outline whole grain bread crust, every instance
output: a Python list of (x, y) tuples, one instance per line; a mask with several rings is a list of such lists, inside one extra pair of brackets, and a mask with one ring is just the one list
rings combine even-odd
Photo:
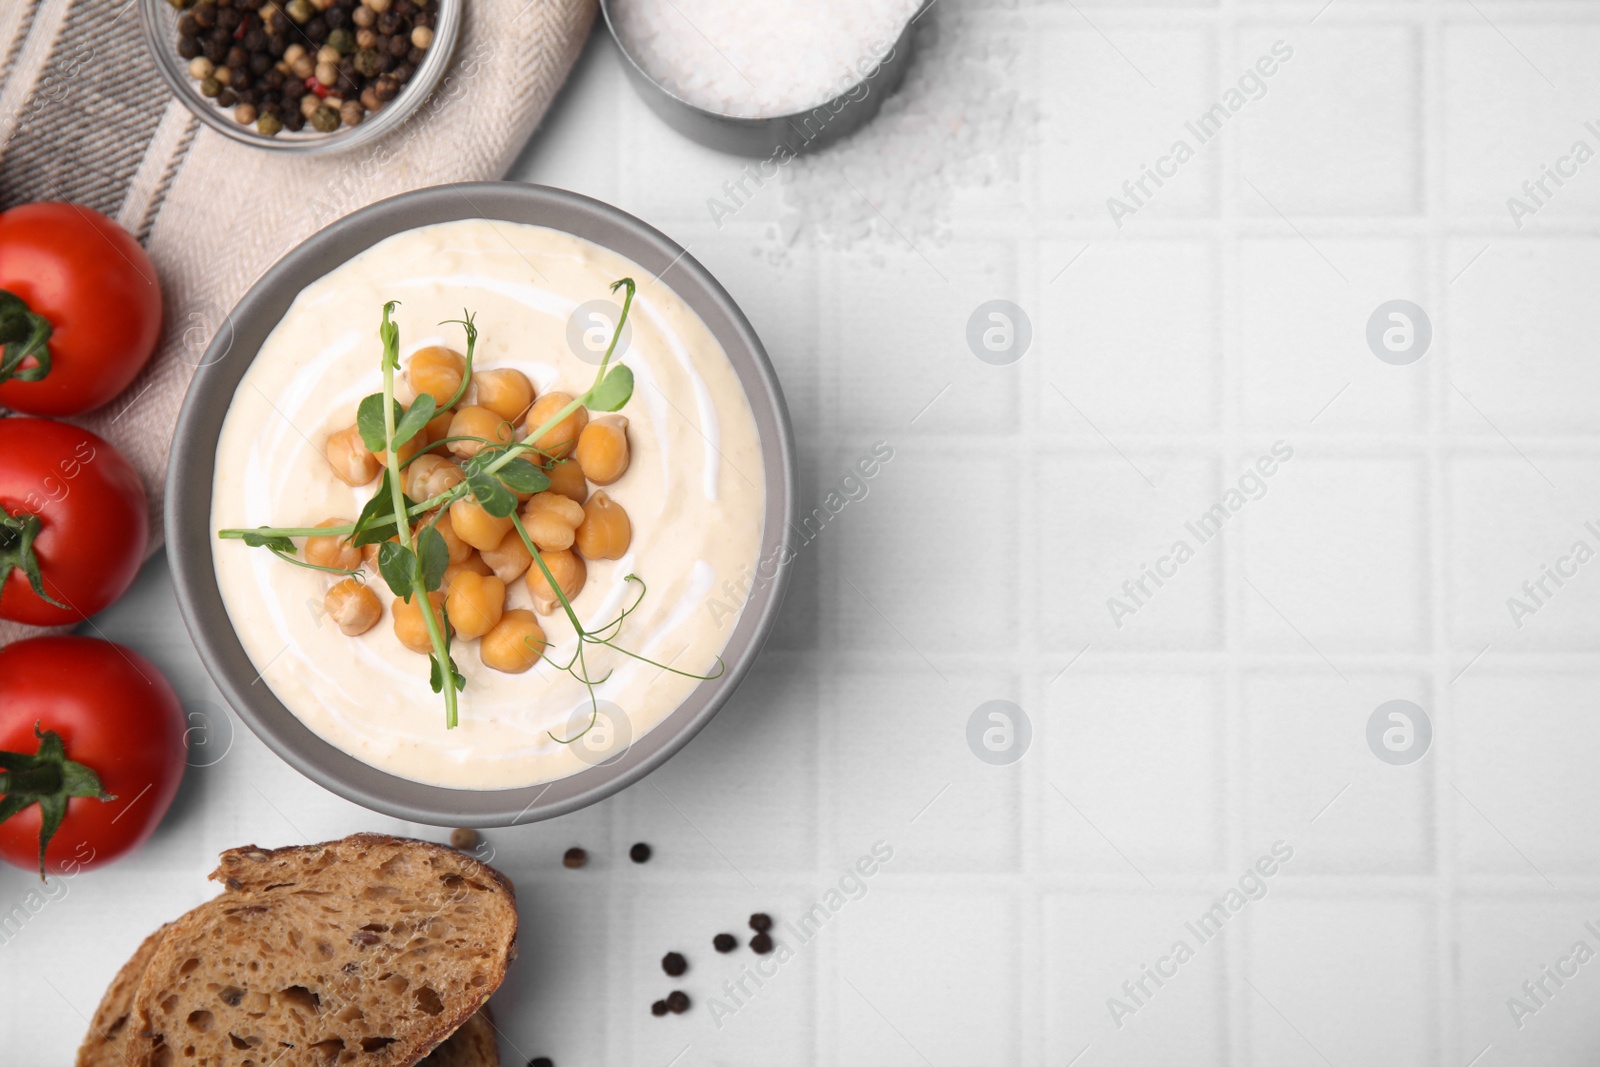
[(135, 995), (144, 974), (169, 924), (165, 924), (143, 940), (130, 958), (119, 970), (108, 987), (90, 1023), (90, 1027), (81, 1044), (75, 1060), (76, 1067), (124, 1067), (124, 1052)]
[(165, 990), (154, 986), (170, 968), (182, 935), (211, 921), (215, 907), (277, 889), (301, 872), (300, 864), (331, 849), (346, 850), (403, 849), (461, 869), (503, 892), (510, 905), (510, 928), (504, 954), (482, 994), (453, 1012), (442, 1012), (430, 1026), (413, 1055), (405, 1058), (383, 1058), (384, 1067), (413, 1067), (472, 1018), (501, 983), (517, 952), (517, 921), (514, 886), (501, 872), (455, 849), (425, 841), (377, 833), (360, 833), (338, 840), (317, 844), (265, 849), (252, 845), (227, 850), (221, 854), (219, 866), (208, 877), (223, 884), (224, 892), (169, 925), (134, 999), (134, 1020), (140, 1025), (133, 1048), (142, 1054), (129, 1061), (142, 1065), (151, 1061), (155, 1046), (150, 1007)]

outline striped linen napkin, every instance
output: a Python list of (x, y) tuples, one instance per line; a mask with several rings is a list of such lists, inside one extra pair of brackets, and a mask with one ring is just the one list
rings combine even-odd
[[(167, 312), (156, 357), (123, 395), (106, 407), (74, 421), (113, 442), (139, 470), (150, 496), (154, 552), (159, 547), (166, 461), (175, 420), (194, 369), (235, 302), (268, 267), (311, 233), (359, 207), (406, 190), (444, 183), (502, 178), (544, 114), (583, 47), (596, 13), (596, 0), (466, 0), (462, 32), (449, 70), (432, 97), (403, 126), (380, 142), (325, 159), (254, 150), (204, 127), (169, 92), (143, 42), (136, 0), (2, 0), (0, 18), (0, 210), (36, 200), (71, 200), (110, 215), (142, 241), (156, 266)], [(38, 631), (0, 621), (0, 645)]]

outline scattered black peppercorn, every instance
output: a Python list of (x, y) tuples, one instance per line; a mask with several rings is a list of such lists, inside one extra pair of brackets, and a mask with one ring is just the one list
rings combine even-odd
[(470, 850), (476, 846), (479, 840), (477, 832), (469, 828), (456, 828), (451, 831), (450, 842), (453, 847), (459, 850)]
[(641, 864), (646, 862), (651, 858), (652, 850), (648, 844), (640, 842), (633, 845), (630, 849), (629, 854), (630, 858), (633, 862)]
[(765, 913), (754, 913), (749, 917), (748, 924), (751, 929), (761, 933), (772, 930), (773, 922), (769, 915)]
[(738, 941), (733, 935), (725, 933), (718, 933), (713, 940), (713, 945), (716, 951), (720, 953), (725, 953), (733, 951), (737, 947)]
[(664, 971), (668, 976), (677, 977), (685, 974), (689, 966), (684, 956), (677, 952), (669, 952), (662, 958), (661, 965)]
[(668, 996), (666, 1002), (668, 1009), (675, 1014), (681, 1014), (688, 1010), (690, 1003), (690, 999), (687, 994), (680, 990), (674, 990)]
[(527, 1067), (553, 1067), (553, 1061), (548, 1057), (539, 1056), (530, 1060)]
[(753, 937), (749, 944), (750, 948), (758, 954), (764, 955), (769, 953), (773, 950), (774, 944), (770, 934), (761, 931)]
[(666, 1000), (656, 1000), (651, 1006), (651, 1011), (653, 1015), (658, 1017), (665, 1016), (669, 1010)]
[(564, 854), (562, 862), (564, 866), (570, 869), (577, 869), (583, 867), (587, 861), (587, 855), (584, 849), (577, 847), (569, 848)]

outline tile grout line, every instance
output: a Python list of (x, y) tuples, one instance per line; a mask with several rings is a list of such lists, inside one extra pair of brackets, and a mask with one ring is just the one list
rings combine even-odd
[[(1422, 243), (1422, 284), (1436, 324), (1435, 335), (1442, 342), (1425, 369), (1432, 388), (1422, 391), (1428, 399), (1427, 426), (1429, 629), (1432, 655), (1431, 704), (1436, 749), (1429, 762), (1433, 891), (1433, 1002), (1435, 1017), (1431, 1032), (1437, 1060), (1462, 1061), (1459, 1033), (1449, 1021), (1459, 1017), (1458, 989), (1445, 956), (1455, 924), (1455, 849), (1444, 789), (1448, 774), (1438, 774), (1440, 764), (1454, 748), (1448, 733), (1454, 717), (1444, 706), (1451, 653), (1446, 600), (1449, 539), (1445, 525), (1449, 513), (1442, 451), (1449, 436), (1447, 378), (1440, 365), (1448, 356), (1448, 285), (1438, 284), (1447, 267), (1450, 238), (1444, 227), (1444, 147), (1441, 135), (1446, 119), (1442, 13), (1436, 4), (1430, 4), (1419, 31), (1419, 116), (1424, 150), (1421, 194), (1427, 223)], [(1451, 835), (1441, 832), (1448, 823)]]

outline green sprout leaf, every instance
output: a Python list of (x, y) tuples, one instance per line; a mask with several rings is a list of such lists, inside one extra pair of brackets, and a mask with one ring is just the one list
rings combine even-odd
[(619, 365), (610, 369), (605, 376), (589, 393), (587, 397), (586, 406), (594, 410), (613, 412), (620, 410), (631, 397), (634, 385), (633, 373), (630, 368), (624, 365)]
[(286, 536), (279, 536), (266, 532), (269, 528), (263, 527), (259, 530), (246, 532), (241, 538), (248, 547), (265, 547), (293, 554), (296, 550), (292, 540)]
[(399, 305), (400, 301), (387, 301), (383, 308), (379, 332), (379, 337), (384, 349), (381, 365), (384, 369), (399, 369), (398, 351), (399, 337), (398, 325), (391, 321), (392, 310)]
[(548, 476), (528, 460), (520, 458), (514, 458), (496, 471), (496, 475), (503, 484), (514, 493), (534, 494), (547, 490), (551, 484)]
[[(438, 658), (432, 658), (431, 663), (430, 682), (433, 692), (438, 693), (443, 691), (443, 681)], [(455, 690), (464, 691), (466, 687), (466, 679), (461, 673), (452, 655), (449, 659), (449, 664)]]
[[(357, 427), (361, 437), (368, 450), (374, 453), (386, 452), (386, 436), (384, 410), (384, 397), (380, 392), (363, 398), (358, 407), (357, 418)], [(402, 421), (403, 411), (397, 401), (392, 401), (396, 422)]]
[[(416, 436), (437, 413), (433, 396), (425, 393), (418, 397), (397, 421), (394, 439), (397, 447), (403, 445)], [(381, 416), (381, 406), (379, 410)]]
[[(386, 466), (374, 495), (367, 503), (358, 517), (350, 540), (355, 547), (362, 547), (367, 544), (385, 542), (398, 536), (399, 529), (395, 519), (391, 482), (392, 472)], [(402, 495), (406, 509), (414, 506), (415, 502)]]
[(379, 572), (395, 596), (409, 603), (413, 590), (413, 584), (417, 563), (416, 555), (409, 549), (397, 542), (386, 541), (379, 547), (378, 558)]
[(518, 502), (514, 493), (504, 485), (494, 476), (481, 472), (468, 475), (466, 482), (480, 506), (491, 515), (498, 517), (508, 517), (516, 511)]
[(424, 591), (431, 592), (440, 588), (444, 573), (450, 563), (448, 546), (443, 536), (434, 525), (428, 525), (421, 530), (417, 539), (417, 556), (420, 563)]

